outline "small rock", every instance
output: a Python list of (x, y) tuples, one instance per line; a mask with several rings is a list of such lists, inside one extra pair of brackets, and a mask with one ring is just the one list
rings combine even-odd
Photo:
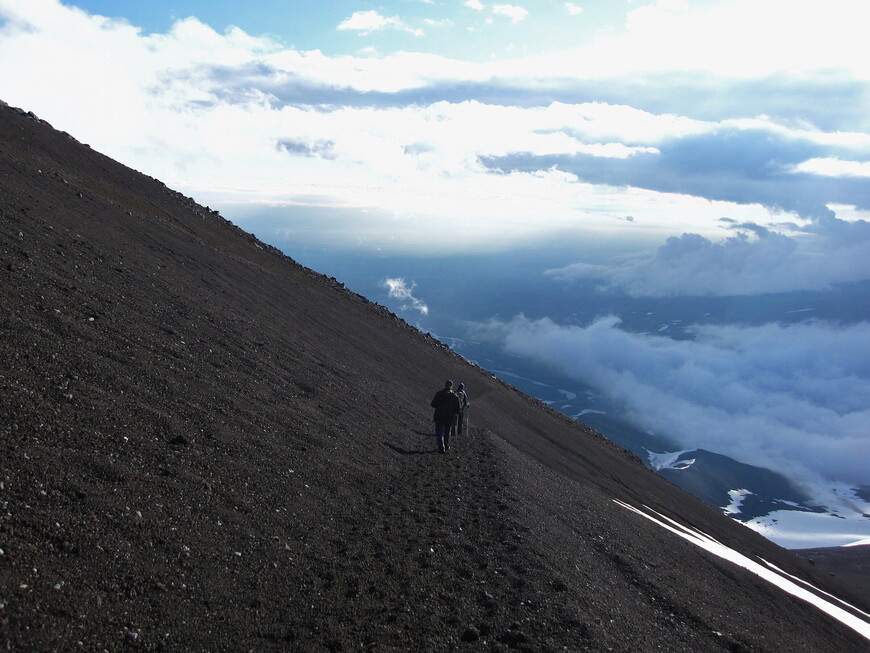
[(480, 640), (480, 633), (477, 629), (472, 626), (468, 626), (465, 630), (461, 636), (461, 640), (465, 642), (472, 642)]
[(499, 642), (503, 643), (512, 648), (528, 643), (528, 639), (526, 635), (520, 631), (511, 629), (506, 633), (498, 638)]

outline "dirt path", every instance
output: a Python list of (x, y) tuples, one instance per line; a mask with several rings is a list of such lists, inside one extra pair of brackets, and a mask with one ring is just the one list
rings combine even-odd
[[(342, 614), (335, 614), (335, 635), (327, 638), (327, 647), (352, 646), (428, 650), (450, 650), (462, 641), (499, 640), (518, 645), (529, 637), (503, 616), (509, 608), (513, 613), (527, 566), (519, 560), (519, 526), (507, 517), (506, 485), (488, 436), (475, 430), (455, 438), (450, 453), (438, 454), (430, 423), (422, 422), (409, 431), (383, 442), (383, 456), (390, 457), (389, 474), (375, 475), (360, 492), (361, 500), (356, 506), (347, 537), (335, 558), (318, 571), (325, 581), (322, 606), (343, 605)], [(313, 632), (305, 633), (307, 620), (302, 616), (291, 628), (311, 637), (311, 644), (324, 638)], [(445, 629), (454, 635), (444, 640)]]

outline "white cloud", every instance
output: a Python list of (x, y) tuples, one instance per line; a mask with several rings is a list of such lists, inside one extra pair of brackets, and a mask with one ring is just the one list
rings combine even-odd
[(476, 11), (483, 11), (486, 7), (478, 0), (467, 0), (463, 5)]
[(398, 299), (407, 302), (402, 307), (403, 310), (414, 310), (418, 311), (423, 315), (428, 315), (429, 310), (427, 305), (420, 299), (413, 295), (413, 290), (417, 287), (413, 281), (409, 285), (404, 278), (387, 278), (382, 283), (382, 287), (386, 288), (390, 298)]
[[(840, 22), (847, 14), (853, 22), (860, 16), (868, 17), (867, 8), (860, 0), (834, 0), (827, 2), (812, 0), (770, 0), (764, 3), (741, 0), (706, 6), (690, 11), (686, 2), (679, 0), (643, 6), (629, 13), (627, 24), (631, 40), (637, 45), (646, 44), (643, 66), (683, 69), (688, 66), (714, 69), (723, 74), (746, 75), (763, 75), (774, 69), (782, 70), (797, 69), (807, 64), (816, 67), (825, 62), (857, 55), (858, 41), (848, 42), (857, 35), (857, 26)], [(741, 34), (739, 48), (735, 48), (734, 36)], [(785, 19), (789, 29), (781, 29)]]
[(608, 289), (617, 289), (635, 296), (705, 295), (751, 295), (802, 290), (826, 290), (834, 284), (870, 279), (870, 260), (865, 253), (870, 250), (870, 221), (849, 222), (833, 218), (798, 229), (791, 237), (750, 223), (733, 225), (742, 232), (718, 242), (690, 233), (671, 238), (652, 255), (630, 259), (610, 266), (579, 263), (548, 271), (550, 275), (560, 280), (597, 279)]
[(870, 162), (847, 161), (836, 158), (813, 158), (799, 164), (793, 168), (793, 172), (800, 173), (806, 173), (825, 176), (836, 177), (870, 177)]
[(422, 21), (427, 25), (433, 27), (450, 27), (454, 25), (453, 21), (449, 19), (445, 19), (439, 20), (428, 18), (426, 18)]
[(385, 17), (373, 10), (354, 12), (351, 16), (340, 23), (336, 29), (357, 31), (364, 35), (386, 28), (390, 28), (404, 31), (419, 36), (423, 34), (422, 30), (413, 29), (406, 26), (402, 20), (397, 17)]
[(870, 57), (866, 56), (864, 32), (870, 13), (870, 8), (864, 0), (770, 0), (760, 3), (755, 0), (733, 0), (724, 2), (692, 4), (679, 0), (675, 2), (647, 4), (629, 12), (625, 32), (581, 44), (576, 51), (524, 61), (529, 73), (534, 69), (575, 75), (578, 61), (592, 61), (596, 64), (585, 69), (585, 75), (606, 77), (638, 71), (672, 71), (707, 70), (723, 76), (758, 78), (786, 71), (799, 76), (810, 71), (841, 70), (858, 79), (870, 80)]
[(336, 29), (343, 30), (351, 30), (360, 31), (365, 33), (384, 28), (396, 23), (396, 18), (387, 18), (372, 9), (368, 11), (357, 11), (338, 25)]
[(566, 2), (565, 5), (566, 9), (570, 15), (575, 16), (580, 15), (583, 11), (583, 7), (577, 5), (571, 2)]
[(492, 12), (497, 15), (503, 16), (509, 18), (514, 25), (522, 21), (528, 16), (528, 11), (524, 8), (516, 5), (500, 4), (498, 5), (492, 5)]
[(538, 359), (596, 388), (603, 389), (626, 406), (627, 416), (641, 427), (676, 438), (687, 448), (703, 447), (745, 462), (775, 469), (800, 482), (840, 481), (854, 484), (867, 483), (870, 450), (870, 323), (859, 323), (845, 327), (818, 321), (788, 326), (773, 324), (753, 327), (733, 326), (698, 326), (693, 329), (695, 340), (676, 341), (666, 337), (626, 332), (615, 317), (601, 318), (586, 327), (561, 326), (548, 319), (532, 320), (520, 316), (507, 323), (491, 323), (487, 329), (498, 334), (508, 353)]

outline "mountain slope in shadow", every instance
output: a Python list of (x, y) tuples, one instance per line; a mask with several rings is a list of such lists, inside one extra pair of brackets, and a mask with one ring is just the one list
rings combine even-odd
[[(614, 503), (644, 506), (701, 531), (754, 559), (763, 558), (797, 578), (859, 604), (859, 599), (808, 563), (728, 519), (649, 471), (632, 455), (597, 434), (507, 386), (375, 304), (291, 260), (192, 200), (95, 152), (26, 112), (0, 105), (0, 543), (0, 640), (8, 650), (436, 650), (807, 651), (866, 650), (868, 640), (822, 612)], [(447, 377), (467, 384), (473, 404), (472, 431), (459, 437), (449, 455), (436, 453), (428, 402)]]

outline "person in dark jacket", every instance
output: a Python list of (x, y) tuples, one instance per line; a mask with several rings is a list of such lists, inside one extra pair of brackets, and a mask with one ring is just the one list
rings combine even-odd
[(431, 407), (435, 409), (433, 419), (435, 423), (436, 438), (438, 445), (439, 452), (444, 453), (450, 449), (449, 443), (451, 432), (455, 427), (461, 407), (459, 399), (453, 391), (453, 384), (451, 380), (447, 380), (443, 388), (436, 393), (431, 403)]

